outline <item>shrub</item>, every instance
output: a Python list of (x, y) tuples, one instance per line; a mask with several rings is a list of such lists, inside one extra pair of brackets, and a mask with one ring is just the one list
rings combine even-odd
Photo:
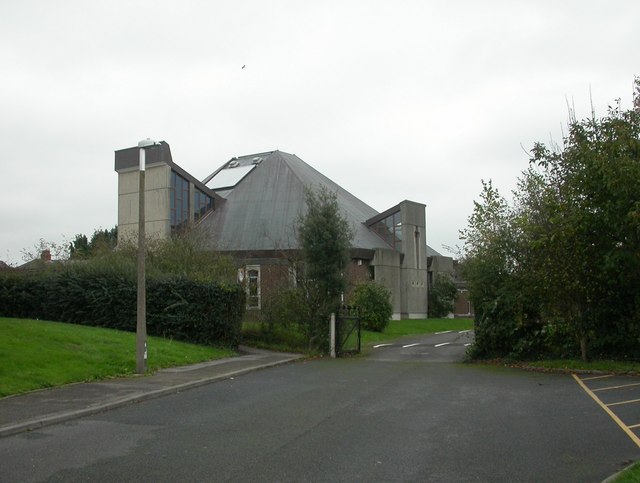
[[(42, 319), (132, 331), (136, 329), (136, 282), (134, 278), (114, 270), (99, 270), (93, 265), (74, 264), (58, 271), (47, 271), (39, 273), (0, 273), (0, 316)], [(196, 343), (235, 346), (239, 343), (241, 322), (244, 312), (244, 292), (239, 285), (226, 285), (211, 281), (197, 281), (181, 276), (166, 276), (147, 280), (147, 326), (149, 335), (157, 335)]]
[(225, 285), (213, 282), (196, 281), (183, 277), (169, 277), (150, 281), (148, 285), (148, 327), (150, 334), (208, 345), (221, 344), (236, 347), (240, 340), (241, 323), (245, 306), (245, 293), (239, 285)]
[(40, 273), (35, 273), (28, 277), (26, 273), (13, 272), (8, 272), (0, 273), (0, 315), (10, 316), (24, 318), (37, 318), (37, 314), (41, 313), (42, 309), (43, 296), (46, 292), (46, 286), (45, 279)]
[(443, 274), (438, 274), (435, 278), (433, 285), (430, 289), (428, 303), (428, 317), (433, 318), (444, 317), (453, 311), (454, 306), (457, 293), (457, 289), (453, 281), (450, 276)]
[(206, 239), (204, 233), (196, 230), (188, 230), (182, 233), (176, 234), (170, 238), (161, 240), (153, 240), (148, 243), (147, 268), (149, 276), (179, 275), (198, 280), (213, 280), (228, 283), (235, 283), (237, 274), (236, 268), (232, 258), (206, 248)]
[(358, 309), (361, 319), (363, 329), (379, 332), (383, 332), (388, 324), (393, 312), (391, 301), (391, 293), (387, 288), (374, 282), (365, 282), (357, 285), (354, 291), (352, 302)]
[(281, 329), (285, 329), (294, 325), (302, 328), (305, 324), (309, 315), (309, 308), (305, 301), (305, 297), (303, 291), (298, 288), (288, 288), (290, 289), (280, 290), (273, 294), (264, 301), (260, 316), (260, 320), (265, 332), (272, 332)]
[[(311, 314), (311, 307), (306, 301), (305, 292), (303, 288), (299, 286), (294, 288), (283, 288), (270, 294), (262, 300), (262, 309), (258, 312), (248, 313), (254, 317), (247, 317), (243, 323), (242, 332), (243, 343), (256, 347), (295, 352), (300, 351), (304, 352), (310, 350), (308, 326), (308, 321)], [(326, 325), (328, 330), (328, 320)]]

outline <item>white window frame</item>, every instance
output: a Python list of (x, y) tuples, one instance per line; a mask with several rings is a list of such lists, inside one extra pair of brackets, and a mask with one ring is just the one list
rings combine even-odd
[[(247, 310), (261, 310), (261, 272), (260, 265), (247, 265), (245, 269), (246, 287), (246, 306)], [(257, 293), (255, 297), (257, 298), (257, 305), (250, 305), (251, 296), (250, 292), (251, 282), (250, 271), (257, 271)]]

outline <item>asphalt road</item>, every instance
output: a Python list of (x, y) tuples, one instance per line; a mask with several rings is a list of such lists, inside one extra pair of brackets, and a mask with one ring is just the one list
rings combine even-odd
[(508, 481), (599, 482), (640, 456), (640, 449), (584, 391), (572, 377), (458, 363), (471, 335), (458, 332), (411, 339), (373, 349), (367, 357), (333, 360), (315, 360), (259, 371), (178, 394), (27, 433), (0, 439), (0, 481), (448, 481)]

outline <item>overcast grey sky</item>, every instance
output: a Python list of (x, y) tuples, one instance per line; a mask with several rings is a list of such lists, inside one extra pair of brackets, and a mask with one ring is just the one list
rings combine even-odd
[(115, 150), (130, 147), (146, 136), (169, 142), (175, 162), (201, 180), (233, 156), (278, 149), (295, 154), (380, 212), (406, 199), (427, 204), (428, 243), (437, 250), (458, 244), (458, 230), (463, 228), (481, 189), (481, 179), (490, 179), (507, 195), (529, 161), (525, 151), (536, 141), (561, 140), (561, 127), (567, 120), (566, 100), (574, 102), (579, 118), (590, 113), (590, 91), (598, 115), (618, 97), (629, 108), (634, 74), (639, 74), (640, 8), (639, 0), (423, 1), (252, 1), (20, 0), (0, 6), (0, 134), (2, 142), (2, 188), (0, 192), (0, 259), (16, 264), (40, 238), (59, 243), (79, 233), (91, 234), (95, 228), (111, 228), (117, 223), (117, 175), (113, 169)]

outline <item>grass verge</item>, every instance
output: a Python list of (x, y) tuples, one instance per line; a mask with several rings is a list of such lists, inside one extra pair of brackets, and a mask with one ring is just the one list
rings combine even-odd
[[(133, 374), (135, 370), (135, 333), (55, 322), (22, 319), (0, 318), (0, 397), (26, 392), (32, 390), (77, 382), (89, 381)], [(149, 372), (160, 368), (184, 365), (236, 355), (232, 350), (201, 346), (155, 337), (148, 337), (148, 354)]]
[(640, 483), (640, 463), (637, 463), (621, 472), (613, 481), (615, 483)]
[(535, 368), (542, 370), (556, 370), (568, 372), (584, 371), (595, 372), (602, 372), (622, 374), (627, 373), (640, 373), (640, 363), (627, 361), (599, 360), (586, 361), (569, 359), (563, 359), (559, 360), (546, 360), (517, 363), (514, 364)]

